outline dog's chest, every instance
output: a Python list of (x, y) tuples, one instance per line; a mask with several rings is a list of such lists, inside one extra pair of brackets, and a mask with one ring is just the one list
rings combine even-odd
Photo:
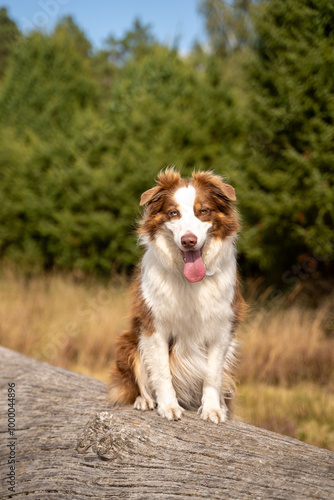
[(205, 337), (211, 330), (217, 330), (222, 323), (229, 320), (232, 314), (233, 285), (232, 280), (225, 279), (220, 276), (206, 276), (200, 283), (188, 283), (184, 278), (152, 266), (146, 269), (142, 277), (142, 290), (144, 298), (153, 315), (155, 324), (157, 329), (162, 329), (170, 333), (173, 337), (186, 336), (194, 338), (200, 336), (202, 341), (205, 341)]

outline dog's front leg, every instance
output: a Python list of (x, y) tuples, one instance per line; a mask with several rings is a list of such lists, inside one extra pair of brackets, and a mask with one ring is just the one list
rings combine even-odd
[(158, 332), (156, 332), (149, 336), (142, 335), (140, 342), (140, 351), (143, 362), (148, 375), (150, 387), (156, 398), (158, 414), (170, 420), (176, 420), (180, 419), (183, 409), (179, 406), (173, 386), (169, 363), (169, 348), (168, 339), (163, 335)]
[[(224, 399), (221, 404), (222, 378), (224, 359), (227, 349), (226, 342), (224, 342), (222, 336), (211, 343), (208, 348), (207, 359), (207, 371), (203, 383), (202, 404), (199, 410), (200, 415), (202, 419), (211, 421), (215, 423), (225, 422), (227, 418), (227, 408)], [(228, 338), (231, 336), (226, 332)]]

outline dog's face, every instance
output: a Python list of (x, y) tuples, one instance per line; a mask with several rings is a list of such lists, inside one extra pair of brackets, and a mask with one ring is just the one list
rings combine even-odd
[(235, 200), (235, 193), (232, 187), (224, 183), (220, 177), (206, 172), (194, 174), (192, 179), (181, 179), (180, 175), (173, 170), (167, 170), (159, 175), (156, 186), (144, 193), (141, 198), (141, 205), (146, 205), (146, 209), (140, 232), (153, 241), (164, 231), (168, 231), (172, 237), (179, 256), (184, 259), (184, 276), (191, 282), (196, 282), (202, 280), (207, 271), (201, 255), (211, 239), (218, 239), (222, 241), (238, 231), (238, 222), (231, 203)]
[(203, 216), (208, 209), (204, 208), (199, 204), (197, 210), (195, 205), (196, 201), (196, 190), (191, 184), (177, 189), (171, 198), (171, 208), (168, 214), (168, 219), (165, 225), (172, 233), (175, 243), (181, 251), (196, 251), (201, 249), (205, 243), (208, 232), (212, 226), (212, 221), (207, 221), (203, 220)]

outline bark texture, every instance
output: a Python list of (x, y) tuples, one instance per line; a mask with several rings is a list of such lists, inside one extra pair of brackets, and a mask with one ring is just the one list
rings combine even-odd
[[(0, 453), (1, 461), (1, 499), (16, 498), (69, 500), (100, 499), (277, 499), (334, 499), (334, 453), (234, 420), (218, 425), (202, 421), (195, 412), (186, 412), (181, 421), (169, 422), (158, 416), (155, 411), (142, 413), (128, 407), (110, 408), (106, 400), (106, 384), (92, 378), (42, 363), (4, 348), (0, 347), (1, 427)], [(15, 384), (15, 423), (14, 434), (10, 436), (8, 426), (8, 383)], [(8, 476), (10, 472), (8, 458), (15, 437), (15, 492), (9, 490)]]

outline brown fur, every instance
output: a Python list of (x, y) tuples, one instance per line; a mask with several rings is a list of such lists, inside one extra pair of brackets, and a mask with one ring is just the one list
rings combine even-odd
[(116, 361), (111, 373), (111, 380), (112, 380), (109, 393), (109, 398), (113, 404), (132, 404), (139, 394), (139, 390), (135, 376), (135, 368), (136, 364), (140, 363), (138, 347), (138, 338), (136, 332), (126, 331), (118, 338), (116, 345)]
[(233, 187), (227, 184), (223, 183), (220, 177), (214, 175), (208, 172), (193, 174), (194, 185), (198, 194), (195, 201), (195, 214), (200, 220), (212, 222), (212, 228), (210, 233), (214, 236), (224, 239), (233, 233), (238, 232), (240, 228), (236, 212), (233, 207), (232, 202), (236, 200), (235, 193)]
[(173, 193), (180, 187), (187, 184), (187, 181), (181, 179), (180, 175), (172, 169), (166, 169), (164, 173), (160, 173), (157, 180), (157, 185), (142, 194), (140, 202), (141, 206), (146, 205), (146, 207), (141, 225), (140, 224), (139, 233), (149, 236), (152, 241), (158, 229), (166, 222), (171, 219), (170, 212), (177, 209), (177, 207), (173, 201)]
[(109, 394), (109, 398), (113, 404), (133, 404), (136, 398), (139, 394), (139, 389), (136, 376), (140, 371), (140, 357), (138, 347), (140, 333), (145, 332), (148, 336), (154, 332), (154, 327), (152, 313), (148, 308), (142, 296), (140, 289), (140, 282), (139, 271), (137, 271), (137, 275), (134, 281), (132, 289), (132, 301), (133, 307), (131, 317), (131, 329), (122, 333), (116, 343), (116, 358), (114, 366), (111, 373), (111, 382)]
[(234, 291), (234, 296), (232, 305), (234, 313), (233, 330), (234, 332), (238, 324), (245, 320), (246, 317), (248, 313), (248, 307), (243, 297), (241, 292), (240, 279), (238, 273), (237, 274), (237, 280)]

